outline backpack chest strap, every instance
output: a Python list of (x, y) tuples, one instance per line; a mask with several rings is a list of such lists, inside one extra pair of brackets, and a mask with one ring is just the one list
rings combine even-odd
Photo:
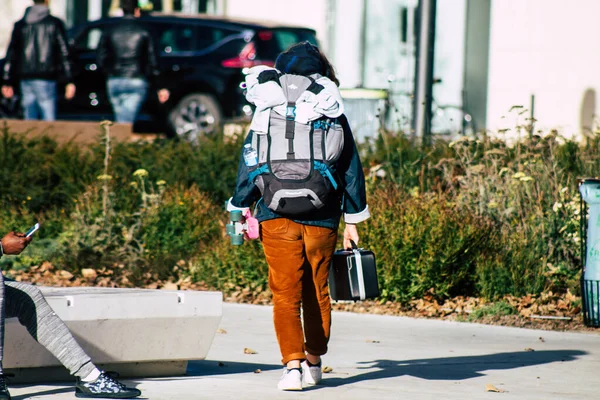
[(296, 106), (296, 102), (288, 102), (286, 110), (286, 126), (285, 137), (288, 141), (288, 145), (287, 160), (295, 160), (294, 142), (295, 132), (295, 128)]

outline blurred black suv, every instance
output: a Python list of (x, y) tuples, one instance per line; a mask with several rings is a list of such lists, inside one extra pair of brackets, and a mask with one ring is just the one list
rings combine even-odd
[[(299, 27), (243, 21), (205, 16), (184, 16), (154, 14), (141, 17), (153, 34), (158, 48), (163, 84), (172, 92), (167, 104), (159, 105), (155, 90), (151, 90), (134, 127), (135, 131), (150, 132), (166, 132), (171, 135), (197, 135), (211, 132), (225, 121), (249, 116), (252, 110), (244, 98), (240, 84), (243, 80), (243, 69), (262, 64), (272, 66), (277, 55), (292, 45), (305, 40), (317, 45), (314, 30)], [(119, 18), (107, 18), (74, 27), (69, 33), (77, 95), (72, 101), (59, 100), (58, 113), (60, 119), (94, 120), (111, 119), (113, 114), (107, 95), (105, 80), (96, 66), (96, 49), (103, 31), (106, 27), (119, 22)]]

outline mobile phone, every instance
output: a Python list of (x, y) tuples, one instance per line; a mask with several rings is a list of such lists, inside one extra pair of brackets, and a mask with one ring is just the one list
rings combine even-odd
[(27, 231), (25, 235), (26, 235), (27, 238), (31, 237), (40, 227), (40, 225), (41, 224), (37, 223)]

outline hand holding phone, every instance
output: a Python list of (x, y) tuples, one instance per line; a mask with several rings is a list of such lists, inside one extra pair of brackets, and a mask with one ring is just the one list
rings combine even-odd
[(37, 223), (27, 231), (25, 235), (28, 239), (29, 238), (40, 228), (40, 224), (38, 223)]

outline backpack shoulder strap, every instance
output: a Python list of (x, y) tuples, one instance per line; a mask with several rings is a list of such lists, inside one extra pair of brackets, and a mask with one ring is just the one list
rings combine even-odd
[(271, 70), (267, 70), (263, 71), (258, 75), (257, 79), (259, 84), (262, 84), (267, 82), (272, 81), (276, 83), (281, 86), (281, 84), (279, 78), (283, 75), (278, 71), (273, 69)]

